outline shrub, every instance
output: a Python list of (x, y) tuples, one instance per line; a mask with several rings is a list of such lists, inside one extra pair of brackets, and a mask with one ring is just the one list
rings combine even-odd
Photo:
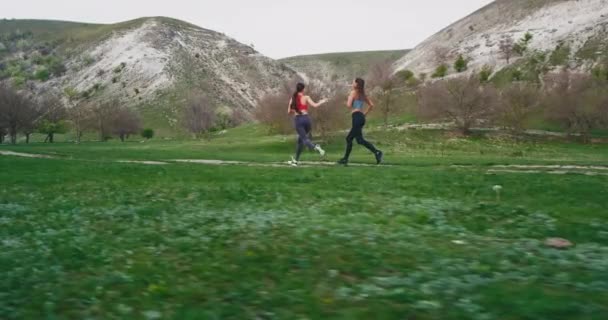
[(208, 133), (215, 126), (216, 120), (216, 107), (208, 97), (200, 93), (192, 92), (194, 93), (190, 93), (182, 112), (182, 122), (185, 129), (196, 137), (198, 138)]
[(50, 73), (48, 69), (44, 67), (41, 67), (35, 72), (34, 77), (36, 80), (43, 81), (43, 82), (48, 80), (50, 77)]
[(255, 119), (268, 128), (271, 133), (280, 133), (285, 134), (293, 131), (293, 123), (291, 118), (287, 113), (287, 109), (290, 96), (289, 90), (285, 88), (277, 93), (265, 95), (257, 101), (257, 106), (254, 115)]
[(477, 122), (490, 119), (497, 100), (497, 95), (495, 89), (488, 85), (482, 85), (477, 77), (473, 76), (467, 78), (457, 78), (444, 81), (437, 81), (421, 87), (417, 93), (419, 104), (418, 113), (421, 118), (431, 120), (443, 120), (447, 119), (453, 121), (463, 133), (468, 134), (472, 126)]
[(608, 91), (604, 89), (608, 85), (607, 81), (594, 79), (592, 75), (572, 73), (568, 71), (564, 71), (558, 74), (551, 74), (545, 77), (546, 91), (545, 105), (548, 118), (560, 124), (570, 132), (580, 134), (583, 138), (585, 142), (589, 141), (589, 134), (592, 129), (608, 127)]
[(401, 81), (406, 82), (410, 80), (410, 79), (414, 77), (414, 73), (410, 70), (405, 69), (407, 70), (402, 70), (396, 73), (395, 77), (401, 80)]
[(538, 110), (540, 103), (540, 91), (535, 85), (526, 83), (512, 83), (501, 91), (500, 96), (500, 100), (497, 106), (496, 120), (499, 124), (516, 132), (522, 132), (525, 128), (525, 123), (533, 113)]
[(154, 130), (150, 128), (147, 128), (143, 130), (142, 129), (141, 136), (144, 138), (148, 140), (153, 138), (155, 134), (155, 132)]
[(436, 68), (435, 73), (433, 73), (431, 77), (434, 78), (444, 78), (447, 74), (448, 70), (448, 66), (446, 64), (442, 64)]
[(492, 67), (488, 65), (484, 65), (482, 68), (482, 69), (479, 74), (479, 78), (482, 83), (486, 83), (490, 80), (491, 74), (492, 76), (493, 71)]
[(467, 70), (468, 68), (468, 60), (466, 59), (461, 55), (459, 55), (458, 59), (457, 59), (454, 64), (454, 68), (458, 73), (463, 72)]

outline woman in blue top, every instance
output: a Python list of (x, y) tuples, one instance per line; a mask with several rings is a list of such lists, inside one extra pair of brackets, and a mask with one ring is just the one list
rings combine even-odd
[[(365, 81), (358, 77), (353, 83), (353, 89), (348, 98), (347, 106), (352, 112), (352, 127), (346, 139), (347, 144), (344, 157), (338, 161), (338, 164), (347, 165), (349, 160), (353, 145), (353, 140), (356, 139), (357, 143), (365, 147), (374, 154), (377, 164), (383, 163), (383, 152), (377, 149), (370, 143), (363, 138), (363, 130), (366, 120), (366, 115), (374, 108), (374, 104), (365, 93)], [(363, 107), (367, 104), (367, 108)]]

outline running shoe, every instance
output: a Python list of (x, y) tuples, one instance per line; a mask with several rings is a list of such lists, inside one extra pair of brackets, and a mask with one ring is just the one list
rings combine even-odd
[(377, 163), (377, 164), (381, 164), (383, 161), (383, 152), (379, 150), (375, 152), (375, 156)]

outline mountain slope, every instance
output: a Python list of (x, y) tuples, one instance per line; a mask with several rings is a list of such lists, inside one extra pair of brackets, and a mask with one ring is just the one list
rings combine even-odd
[[(118, 98), (125, 104), (142, 107), (153, 104), (168, 122), (176, 123), (181, 103), (189, 91), (197, 91), (206, 95), (214, 104), (240, 110), (249, 115), (256, 100), (266, 92), (279, 86), (285, 80), (295, 76), (295, 72), (282, 64), (261, 55), (250, 47), (242, 44), (220, 33), (205, 29), (174, 19), (155, 17), (139, 19), (112, 25), (101, 25), (65, 22), (28, 20), (5, 20), (0, 22), (0, 76), (24, 86), (36, 93), (51, 91), (61, 92), (66, 88), (73, 87), (82, 93), (82, 98), (93, 101)], [(56, 67), (61, 63), (64, 68)]]
[(383, 61), (389, 61), (393, 62), (397, 60), (405, 54), (408, 50), (395, 50), (393, 51), (382, 51), (350, 52), (334, 53), (314, 55), (299, 56), (281, 59), (280, 61), (284, 63), (293, 69), (305, 75), (309, 78), (321, 78), (330, 81), (349, 81), (356, 77), (361, 77), (367, 75), (373, 64)]
[[(608, 0), (498, 0), (453, 24), (429, 38), (399, 60), (395, 65), (396, 70), (408, 69), (418, 73), (429, 73), (442, 63), (453, 64), (459, 54), (469, 59), (471, 69), (479, 69), (484, 65), (491, 65), (497, 70), (507, 65), (499, 47), (502, 38), (511, 37), (516, 43), (527, 31), (534, 36), (529, 46), (529, 50), (537, 50), (551, 54), (557, 50), (562, 50), (565, 56), (565, 64), (571, 64), (573, 68), (592, 65), (600, 58), (606, 58), (605, 42), (608, 38)], [(516, 61), (516, 57), (510, 62)]]

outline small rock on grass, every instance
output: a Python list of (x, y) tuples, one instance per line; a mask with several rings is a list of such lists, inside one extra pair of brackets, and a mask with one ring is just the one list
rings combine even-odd
[(559, 238), (549, 238), (545, 240), (545, 244), (546, 246), (558, 249), (567, 249), (573, 246), (574, 244), (568, 240), (567, 239)]

